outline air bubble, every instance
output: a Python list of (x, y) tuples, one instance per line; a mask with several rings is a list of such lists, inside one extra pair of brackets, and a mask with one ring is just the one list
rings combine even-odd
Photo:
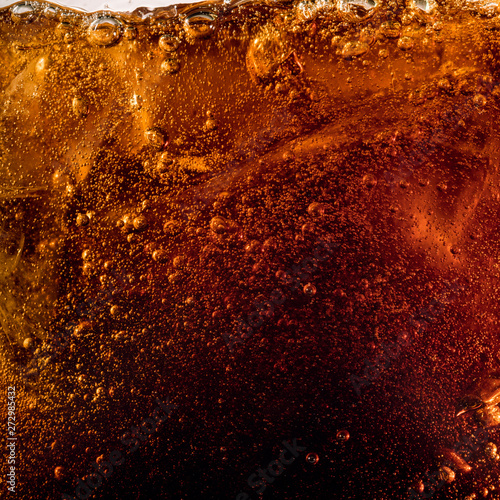
[(377, 180), (373, 174), (366, 174), (363, 178), (363, 184), (368, 188), (372, 188), (376, 186), (377, 184)]
[(209, 117), (205, 123), (203, 129), (205, 132), (209, 132), (217, 129), (218, 124), (216, 119), (212, 117)]
[(258, 79), (264, 80), (272, 77), (281, 63), (287, 58), (289, 51), (286, 40), (282, 33), (275, 27), (267, 24), (251, 42), (247, 54), (247, 67), (251, 74)]
[(136, 38), (137, 36), (137, 30), (135, 27), (131, 26), (127, 26), (124, 30), (123, 35), (126, 40), (132, 40)]
[(161, 36), (158, 43), (160, 48), (161, 49), (167, 52), (172, 52), (176, 51), (180, 44), (180, 42), (179, 38), (175, 37), (174, 35), (170, 35), (166, 34)]
[(89, 217), (85, 214), (78, 214), (76, 220), (76, 225), (80, 227), (88, 225), (90, 221)]
[(413, 48), (414, 44), (414, 40), (410, 37), (404, 36), (406, 37), (401, 37), (398, 41), (398, 47), (402, 50), (409, 50)]
[(369, 49), (369, 45), (366, 43), (358, 41), (353, 41), (347, 43), (342, 50), (342, 56), (347, 59), (353, 57), (362, 55), (366, 53)]
[(11, 16), (12, 20), (16, 23), (28, 23), (32, 21), (35, 16), (35, 9), (33, 5), (28, 2), (18, 4), (14, 5), (11, 10)]
[(433, 10), (435, 6), (433, 1), (431, 0), (413, 0), (413, 7), (418, 10), (428, 13), (432, 11)]
[(453, 482), (455, 478), (455, 472), (450, 468), (446, 466), (442, 466), (439, 470), (438, 474), (438, 478), (442, 481), (445, 481), (449, 483)]
[(72, 102), (72, 108), (74, 113), (76, 117), (80, 119), (86, 117), (89, 111), (89, 104), (88, 100), (84, 97), (74, 97), (73, 101)]
[(164, 131), (157, 127), (154, 127), (147, 129), (145, 133), (145, 137), (149, 145), (153, 148), (157, 150), (162, 150), (165, 145), (167, 137)]
[(336, 437), (337, 441), (338, 441), (342, 443), (347, 441), (350, 439), (350, 435), (348, 431), (346, 430), (341, 430), (337, 432)]
[(92, 22), (89, 28), (89, 39), (94, 45), (101, 46), (109, 46), (117, 42), (121, 35), (121, 23), (116, 19), (112, 17), (101, 17)]
[(365, 19), (373, 13), (374, 9), (377, 5), (375, 1), (371, 0), (339, 0), (337, 6), (338, 10), (350, 21), (357, 21)]
[(193, 38), (204, 38), (210, 35), (214, 30), (214, 26), (215, 16), (211, 12), (205, 11), (198, 11), (187, 16), (184, 23), (184, 27), (188, 35)]
[(134, 227), (137, 231), (141, 231), (145, 229), (147, 226), (147, 221), (145, 217), (141, 215), (141, 216), (136, 217), (133, 221), (133, 225)]
[(481, 94), (476, 94), (473, 99), (473, 102), (476, 107), (481, 108), (485, 106), (487, 102), (487, 100), (485, 96)]
[(385, 37), (390, 38), (397, 38), (400, 36), (401, 30), (401, 24), (397, 22), (389, 21), (382, 23), (380, 27), (380, 33), (384, 35)]
[(186, 263), (186, 257), (183, 255), (179, 255), (174, 258), (172, 264), (173, 262), (173, 267), (178, 269), (184, 267)]
[(497, 455), (497, 447), (495, 443), (491, 442), (489, 442), (485, 447), (485, 453), (488, 458), (494, 461)]
[(229, 229), (229, 223), (223, 218), (219, 216), (212, 218), (210, 222), (210, 227), (213, 232), (218, 234), (222, 234), (228, 231)]
[(172, 236), (178, 235), (181, 232), (182, 228), (181, 223), (177, 221), (173, 220), (166, 221), (163, 227), (163, 230), (167, 235)]
[(152, 255), (153, 260), (157, 262), (161, 262), (165, 260), (167, 256), (167, 253), (162, 249), (157, 249), (159, 250), (155, 250)]
[(318, 463), (319, 459), (319, 455), (316, 453), (308, 453), (306, 456), (306, 460), (309, 464), (314, 465), (315, 465)]
[(54, 473), (55, 478), (60, 481), (63, 479), (64, 479), (65, 474), (65, 470), (64, 467), (60, 466), (59, 466), (55, 468)]
[(48, 5), (44, 8), (43, 12), (44, 16), (49, 19), (56, 19), (56, 18), (58, 14), (58, 9), (55, 8), (55, 7)]
[(325, 205), (321, 203), (317, 202), (312, 202), (309, 206), (307, 210), (308, 213), (313, 216), (323, 216), (325, 213)]
[(33, 339), (29, 337), (26, 337), (23, 342), (23, 346), (24, 348), (29, 350), (33, 348)]
[(172, 58), (165, 59), (161, 64), (161, 72), (163, 75), (168, 74), (174, 74), (178, 72), (180, 68), (180, 62), (178, 58), (176, 57), (170, 57)]

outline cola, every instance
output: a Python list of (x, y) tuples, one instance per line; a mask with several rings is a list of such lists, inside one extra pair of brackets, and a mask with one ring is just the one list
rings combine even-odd
[[(5, 437), (16, 441), (15, 470), (3, 460), (1, 488), (7, 489), (10, 472), (19, 498), (172, 499), (320, 499), (497, 498), (499, 409), (493, 387), (498, 387), (498, 231), (499, 191), (497, 134), (499, 85), (498, 48), (499, 19), (495, 4), (448, 1), (268, 1), (143, 6), (131, 12), (88, 11), (33, 0), (3, 6), (0, 12), (0, 292), (1, 359)], [(150, 421), (159, 399), (176, 407), (151, 433), (137, 424)], [(277, 463), (284, 443), (294, 443), (293, 463)], [(15, 406), (7, 406), (9, 391), (15, 391)]]

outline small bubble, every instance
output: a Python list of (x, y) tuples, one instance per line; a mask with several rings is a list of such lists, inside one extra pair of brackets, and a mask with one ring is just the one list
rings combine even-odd
[(80, 227), (88, 225), (90, 221), (89, 217), (85, 214), (78, 214), (76, 220), (76, 225)]
[(83, 118), (88, 115), (89, 109), (89, 104), (88, 100), (84, 97), (74, 97), (72, 103), (72, 108), (74, 113), (76, 117), (80, 119)]
[(315, 234), (316, 232), (316, 227), (314, 223), (312, 223), (309, 222), (304, 224), (303, 225), (301, 228), (301, 231), (303, 236), (311, 236)]
[(146, 130), (145, 135), (146, 140), (151, 147), (157, 150), (160, 150), (164, 148), (167, 138), (166, 134), (159, 127), (153, 127)]
[(65, 471), (64, 467), (60, 466), (59, 466), (55, 468), (54, 473), (55, 478), (60, 481), (61, 480), (63, 479), (65, 475)]
[(363, 178), (362, 180), (364, 185), (369, 188), (372, 188), (376, 186), (377, 184), (377, 180), (374, 175), (370, 174), (366, 174)]
[(48, 5), (43, 9), (43, 12), (44, 16), (48, 19), (54, 19), (57, 17), (58, 13), (58, 9), (50, 5)]
[(244, 246), (245, 253), (250, 254), (256, 254), (260, 252), (262, 248), (260, 242), (257, 240), (252, 240)]
[(161, 36), (158, 43), (160, 48), (161, 49), (167, 52), (172, 52), (176, 51), (180, 44), (180, 40), (176, 36), (167, 34)]
[(185, 256), (181, 255), (180, 256), (176, 256), (173, 260), (173, 267), (178, 269), (184, 267), (186, 263), (186, 259)]
[(157, 262), (160, 262), (165, 260), (167, 256), (167, 253), (162, 249), (158, 249), (154, 251), (152, 255), (153, 260)]
[(485, 106), (487, 102), (487, 100), (485, 96), (481, 94), (476, 94), (473, 99), (473, 102), (476, 107), (481, 108)]
[(401, 50), (409, 50), (413, 48), (414, 44), (413, 38), (406, 36), (399, 38), (397, 45)]
[(169, 283), (173, 285), (177, 283), (181, 280), (181, 275), (178, 273), (173, 273), (169, 275), (168, 278)]
[(319, 455), (316, 453), (308, 453), (306, 456), (306, 460), (309, 464), (314, 465), (315, 465), (318, 463), (319, 459)]
[(184, 23), (184, 27), (189, 37), (196, 38), (204, 38), (208, 36), (213, 32), (214, 28), (215, 15), (210, 12), (206, 11), (197, 11), (187, 16)]
[(317, 292), (317, 290), (315, 286), (313, 284), (309, 283), (303, 287), (304, 294), (310, 297), (314, 296)]
[(79, 337), (87, 335), (92, 329), (92, 325), (90, 322), (86, 321), (81, 321), (75, 328), (73, 332), (74, 336)]
[(141, 202), (140, 211), (144, 211), (148, 210), (151, 206), (151, 201), (148, 199), (146, 199)]
[(162, 75), (174, 74), (178, 72), (180, 68), (180, 62), (178, 58), (176, 57), (171, 57), (169, 58), (164, 60), (161, 64), (160, 70)]
[(492, 460), (494, 460), (497, 454), (497, 447), (495, 443), (491, 442), (489, 442), (485, 447), (485, 453), (488, 458)]
[(390, 38), (397, 38), (400, 36), (401, 28), (401, 24), (397, 22), (391, 21), (387, 21), (383, 23), (382, 23), (380, 27), (380, 33), (384, 35), (385, 37)]
[(210, 227), (213, 232), (218, 234), (222, 234), (228, 231), (229, 229), (229, 225), (227, 221), (223, 218), (219, 216), (215, 216), (217, 217), (212, 218), (210, 222)]
[(83, 270), (84, 275), (90, 276), (93, 272), (94, 270), (94, 266), (92, 263), (86, 262), (85, 262), (82, 267), (82, 272)]
[(204, 125), (203, 129), (208, 132), (217, 129), (218, 123), (217, 125), (217, 121), (215, 118), (209, 117), (211, 118), (208, 118)]
[(441, 481), (445, 481), (449, 483), (453, 482), (455, 478), (455, 472), (450, 468), (446, 466), (441, 466), (438, 473), (438, 477)]
[(271, 236), (271, 237), (265, 240), (262, 247), (265, 252), (270, 252), (276, 250), (278, 246), (278, 244), (275, 237)]
[(136, 38), (137, 36), (137, 30), (135, 27), (131, 26), (127, 26), (124, 30), (124, 31), (123, 35), (125, 39), (130, 40), (132, 40)]
[(139, 231), (144, 230), (147, 226), (147, 222), (146, 217), (145, 217), (141, 215), (141, 216), (136, 217), (133, 221), (133, 225), (135, 229)]
[(180, 222), (178, 221), (172, 220), (168, 220), (170, 221), (166, 221), (163, 227), (163, 230), (167, 235), (172, 236), (178, 235), (182, 230), (182, 226)]
[(350, 435), (348, 431), (346, 430), (341, 430), (337, 432), (336, 437), (337, 441), (342, 442), (342, 443), (347, 441), (350, 439)]
[(23, 347), (26, 349), (32, 349), (34, 344), (33, 343), (33, 339), (29, 337), (28, 337), (24, 339), (23, 343)]
[(89, 39), (94, 45), (101, 46), (108, 46), (117, 42), (121, 35), (121, 23), (116, 19), (112, 17), (100, 17), (91, 23), (88, 33)]
[(451, 89), (451, 85), (450, 81), (446, 78), (443, 78), (438, 81), (438, 88), (440, 88), (442, 90), (447, 91)]
[(70, 44), (74, 42), (75, 38), (75, 36), (73, 32), (68, 32), (64, 34), (64, 41), (66, 44)]
[(312, 202), (307, 209), (307, 211), (310, 215), (315, 216), (323, 216), (325, 213), (325, 205), (321, 203), (317, 202)]
[(355, 56), (359, 56), (365, 54), (369, 50), (369, 46), (367, 43), (358, 41), (353, 41), (347, 43), (342, 50), (342, 56), (347, 59)]

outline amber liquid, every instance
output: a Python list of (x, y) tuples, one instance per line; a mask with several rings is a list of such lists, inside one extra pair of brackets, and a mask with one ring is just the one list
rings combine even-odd
[[(16, 386), (18, 430), (16, 494), (23, 499), (86, 497), (109, 499), (221, 499), (274, 498), (278, 499), (461, 498), (473, 494), (495, 498), (499, 489), (495, 425), (479, 443), (472, 413), (455, 419), (454, 406), (471, 382), (498, 369), (498, 94), (498, 20), (492, 6), (418, 3), (385, 5), (315, 2), (186, 5), (127, 13), (82, 13), (43, 3), (20, 3), (0, 11), (0, 303), (2, 387)], [(157, 398), (174, 402), (177, 408), (152, 434), (139, 436), (136, 450), (126, 446), (120, 437), (153, 413)], [(99, 486), (91, 487), (92, 463), (106, 461), (115, 449), (126, 458)], [(467, 455), (452, 447), (461, 436), (471, 436), (475, 450)], [(301, 450), (268, 467), (295, 438)], [(3, 490), (8, 465), (1, 462)]]

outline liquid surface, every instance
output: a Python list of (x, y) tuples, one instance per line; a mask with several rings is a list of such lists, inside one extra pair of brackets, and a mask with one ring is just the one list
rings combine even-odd
[[(46, 3), (22, 2), (0, 11), (0, 305), (2, 394), (15, 385), (19, 419), (16, 493), (23, 499), (85, 497), (85, 488), (93, 488), (93, 498), (182, 499), (258, 498), (301, 499), (432, 498), (498, 497), (499, 485), (497, 386), (499, 378), (499, 119), (500, 71), (498, 60), (500, 21), (494, 4), (327, 2), (320, 1), (181, 5), (127, 12), (82, 12)], [(176, 407), (148, 438), (120, 439), (155, 412), (158, 398)], [(90, 474), (117, 449), (126, 459), (98, 487)], [(0, 487), (7, 489), (5, 462)]]

